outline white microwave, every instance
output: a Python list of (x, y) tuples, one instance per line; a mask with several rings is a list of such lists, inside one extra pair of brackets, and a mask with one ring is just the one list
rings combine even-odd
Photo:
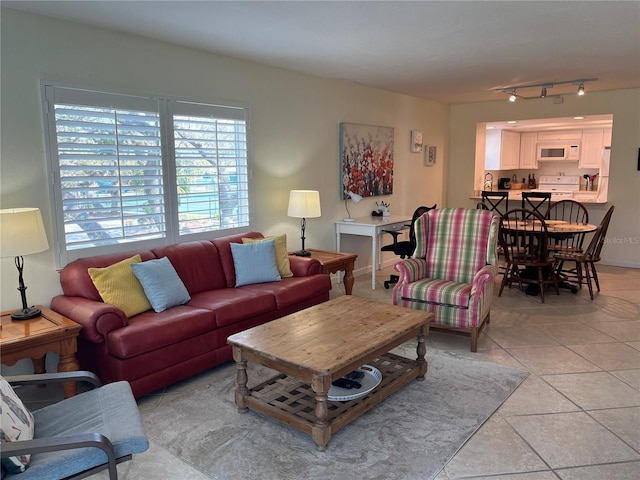
[(580, 159), (580, 142), (564, 143), (566, 142), (558, 143), (549, 142), (547, 143), (537, 143), (537, 161), (576, 161)]

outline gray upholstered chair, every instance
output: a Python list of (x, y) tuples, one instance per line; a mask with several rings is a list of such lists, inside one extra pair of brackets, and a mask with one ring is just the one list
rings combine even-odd
[[(2, 394), (3, 406), (28, 423), (32, 423), (28, 411), (18, 409), (24, 406), (13, 390), (12, 386), (69, 381), (84, 381), (99, 387), (31, 412), (34, 429), (33, 440), (1, 441), (1, 453), (3, 468), (25, 455), (32, 455), (23, 473), (6, 473), (3, 479), (38, 480), (70, 478), (79, 479), (103, 470), (108, 470), (110, 480), (117, 479), (117, 464), (131, 459), (133, 454), (142, 453), (148, 449), (149, 443), (143, 428), (138, 408), (129, 384), (123, 381), (100, 386), (100, 380), (91, 372), (70, 372), (50, 374), (4, 377)], [(3, 431), (7, 426), (3, 417)]]

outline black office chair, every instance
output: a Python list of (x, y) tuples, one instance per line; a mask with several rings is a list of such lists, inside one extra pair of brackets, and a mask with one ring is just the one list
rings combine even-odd
[[(409, 232), (409, 240), (405, 241), (398, 241), (398, 237), (401, 232), (399, 231), (381, 230), (384, 232), (393, 235), (394, 244), (386, 245), (381, 248), (382, 251), (390, 251), (404, 259), (412, 256), (415, 250), (416, 242), (414, 224), (416, 219), (428, 211), (437, 208), (437, 204), (435, 204), (431, 207), (421, 206), (416, 209), (413, 214)], [(389, 289), (391, 284), (397, 283), (400, 276), (391, 274), (389, 280), (384, 282), (384, 288)]]
[(482, 199), (482, 203), (486, 208), (487, 210), (495, 212), (500, 216), (504, 215), (509, 209), (508, 206), (508, 198), (509, 192), (502, 191), (491, 192), (493, 191), (482, 191), (481, 194)]
[(533, 211), (539, 215), (544, 218), (546, 213), (551, 205), (551, 192), (522, 192), (522, 209), (530, 210)]

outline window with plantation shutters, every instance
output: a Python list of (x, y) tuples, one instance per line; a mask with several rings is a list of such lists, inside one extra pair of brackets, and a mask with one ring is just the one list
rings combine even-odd
[(74, 88), (46, 85), (44, 89), (47, 135), (59, 266), (83, 256), (144, 248), (201, 238), (210, 238), (248, 229), (250, 223), (249, 198), (249, 175), (247, 149), (247, 109), (242, 107), (213, 105), (168, 99), (106, 93)]

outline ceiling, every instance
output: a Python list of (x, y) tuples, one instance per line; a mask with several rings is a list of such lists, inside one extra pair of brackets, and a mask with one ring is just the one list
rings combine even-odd
[[(577, 92), (573, 80), (598, 78), (585, 84), (586, 92), (640, 87), (640, 1), (246, 1), (2, 1), (1, 6), (104, 27), (322, 77), (345, 80), (381, 89), (451, 104), (498, 100), (508, 97), (498, 89), (517, 85), (567, 83), (548, 88), (548, 97)], [(524, 96), (537, 96), (539, 87), (519, 90)]]

